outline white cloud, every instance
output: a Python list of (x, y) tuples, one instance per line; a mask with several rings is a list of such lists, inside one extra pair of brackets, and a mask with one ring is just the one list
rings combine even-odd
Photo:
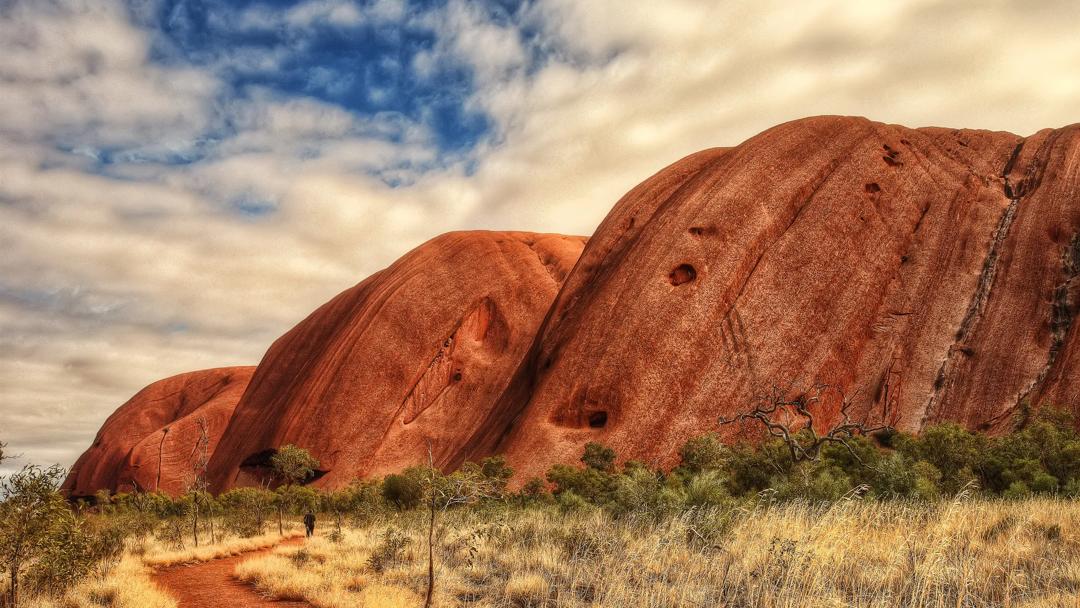
[(49, 136), (78, 137), (82, 142), (97, 146), (135, 145), (187, 147), (189, 134), (202, 130), (210, 119), (210, 107), (205, 103), (219, 85), (214, 77), (197, 70), (153, 66), (147, 63), (148, 41), (144, 33), (132, 27), (124, 11), (110, 3), (67, 3), (51, 10), (52, 4), (37, 5), (18, 1), (6, 9), (0, 19), (0, 81), (4, 91), (0, 107), (0, 134), (12, 139), (31, 142)]
[[(472, 173), (441, 155), (428, 127), (399, 115), (358, 116), (322, 102), (251, 89), (222, 104), (216, 70), (236, 68), (219, 63), (201, 70), (162, 67), (149, 62), (146, 34), (110, 5), (21, 3), (0, 10), (0, 386), (0, 438), (38, 462), (71, 462), (107, 415), (140, 387), (163, 376), (200, 367), (255, 363), (270, 341), (322, 302), (436, 233), (463, 228), (523, 229), (588, 234), (622, 193), (670, 161), (707, 146), (732, 145), (776, 123), (812, 114), (856, 114), (890, 122), (1013, 130), (1023, 134), (1076, 121), (1080, 99), (1080, 40), (1074, 34), (1080, 6), (1070, 2), (909, 2), (903, 3), (742, 1), (721, 3), (540, 0), (519, 14), (492, 20), (473, 5), (456, 1), (427, 15), (406, 15), (401, 1), (360, 4), (315, 0), (273, 17), (276, 27), (372, 20), (434, 29), (435, 47), (411, 59), (411, 71), (427, 79), (449, 64), (471, 68), (477, 89), (468, 104), (491, 117), (496, 135), (462, 158), (476, 164)], [(102, 176), (92, 156), (106, 145), (122, 145), (149, 159), (203, 145), (203, 158), (193, 164), (118, 163)], [(271, 203), (274, 213), (244, 216), (228, 206), (235, 200)], [(258, 70), (273, 69), (288, 50), (243, 60)], [(202, 142), (208, 129), (223, 122), (235, 127), (222, 141)], [(410, 185), (392, 189), (372, 174)]]

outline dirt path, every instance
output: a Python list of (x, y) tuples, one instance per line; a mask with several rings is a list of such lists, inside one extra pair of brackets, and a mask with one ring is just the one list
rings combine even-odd
[[(232, 575), (236, 565), (251, 558), (262, 556), (272, 551), (274, 546), (234, 556), (191, 565), (174, 566), (158, 570), (152, 577), (155, 583), (175, 599), (179, 608), (311, 608), (306, 602), (273, 600), (261, 595), (253, 586), (238, 580)], [(291, 538), (275, 546), (299, 544), (303, 543), (303, 538)]]

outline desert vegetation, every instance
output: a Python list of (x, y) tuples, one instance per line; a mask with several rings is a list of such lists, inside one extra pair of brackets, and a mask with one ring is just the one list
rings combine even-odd
[(316, 606), (843, 606), (1072, 606), (1080, 599), (1080, 440), (1071, 419), (1048, 410), (1011, 433), (991, 438), (945, 423), (913, 436), (883, 428), (816, 445), (812, 454), (791, 449), (791, 441), (813, 442), (816, 437), (758, 437), (754, 442), (726, 445), (711, 433), (690, 440), (679, 449), (679, 464), (667, 471), (619, 458), (613, 449), (595, 443), (586, 445), (578, 465), (552, 465), (546, 476), (511, 487), (512, 471), (497, 455), (446, 474), (426, 464), (329, 492), (304, 485), (318, 464), (302, 449), (292, 445), (274, 465), (278, 479), (265, 487), (233, 489), (214, 497), (199, 486), (175, 498), (159, 493), (100, 493), (91, 500), (69, 501), (57, 490), (62, 471), (29, 466), (3, 480), (0, 508), (0, 549), (6, 576), (1, 586), (4, 606), (169, 606), (171, 601), (149, 583), (148, 568), (209, 559), (272, 544), (298, 532), (296, 519), (307, 511), (320, 512), (318, 537), (242, 563), (235, 573), (274, 597), (305, 600)]
[[(435, 606), (511, 607), (540, 606), (942, 606), (1075, 606), (1080, 590), (1079, 505), (1055, 497), (1010, 501), (963, 497), (952, 502), (867, 501), (853, 497), (830, 503), (760, 501), (749, 505), (692, 509), (659, 517), (631, 515), (618, 517), (603, 509), (587, 507), (567, 512), (554, 505), (519, 508), (462, 509), (449, 514), (436, 548)], [(240, 564), (238, 575), (277, 597), (306, 600), (319, 607), (370, 606), (421, 606), (426, 588), (426, 537), (422, 512), (377, 517), (347, 531), (336, 542), (325, 537)]]

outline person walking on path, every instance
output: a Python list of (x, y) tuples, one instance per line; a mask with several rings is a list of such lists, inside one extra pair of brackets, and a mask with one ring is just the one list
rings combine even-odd
[(311, 512), (307, 512), (303, 519), (306, 531), (306, 536), (310, 537), (313, 535), (315, 527), (315, 515)]

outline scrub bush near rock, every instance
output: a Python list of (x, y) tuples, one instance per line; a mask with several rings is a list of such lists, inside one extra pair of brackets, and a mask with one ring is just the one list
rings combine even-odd
[(668, 471), (621, 459), (614, 450), (597, 442), (585, 445), (578, 466), (556, 464), (545, 475), (511, 487), (513, 472), (500, 456), (468, 464), (450, 475), (423, 465), (328, 492), (296, 483), (276, 489), (240, 488), (200, 497), (201, 517), (193, 524), (190, 494), (174, 498), (159, 492), (98, 493), (92, 501), (68, 502), (58, 489), (63, 471), (30, 467), (3, 480), (0, 521), (5, 566), (4, 605), (49, 606), (58, 601), (75, 602), (72, 593), (100, 605), (129, 606), (114, 577), (138, 576), (138, 566), (204, 559), (274, 542), (266, 527), (295, 528), (304, 511), (318, 511), (321, 534), (304, 546), (244, 563), (237, 573), (275, 597), (307, 600), (317, 606), (352, 606), (406, 596), (420, 605), (433, 579), (432, 606), (816, 606), (825, 602), (855, 606), (1073, 605), (1079, 598), (1073, 574), (1080, 565), (1080, 437), (1071, 418), (1049, 407), (1013, 432), (991, 438), (948, 423), (930, 427), (918, 436), (889, 431), (822, 446), (814, 459), (796, 459), (780, 438), (726, 445), (713, 433), (693, 438), (678, 449), (679, 464)]

